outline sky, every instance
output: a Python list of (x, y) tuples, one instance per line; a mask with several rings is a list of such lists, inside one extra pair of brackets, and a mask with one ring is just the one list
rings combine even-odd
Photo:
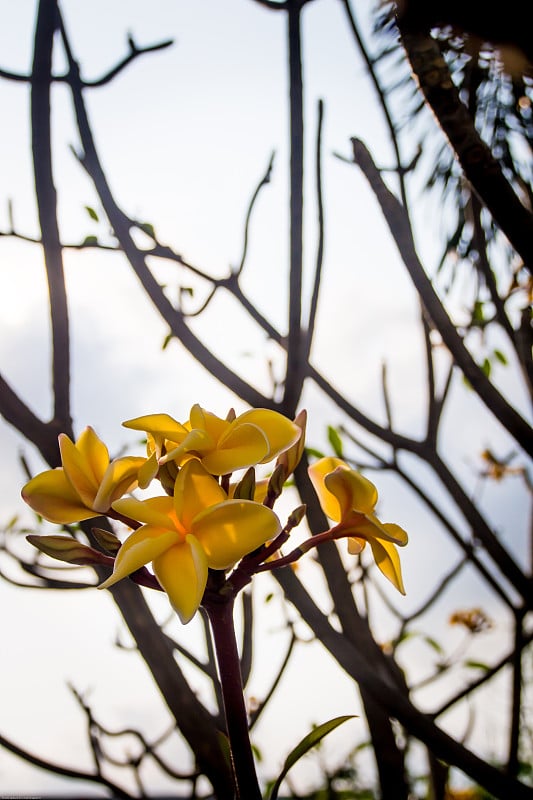
[[(137, 59), (111, 83), (85, 92), (101, 158), (116, 198), (130, 216), (153, 225), (160, 241), (206, 272), (219, 277), (241, 261), (243, 222), (252, 193), (275, 153), (272, 180), (260, 195), (253, 217), (243, 288), (281, 331), (286, 327), (288, 220), (287, 82), (284, 14), (270, 12), (252, 0), (154, 0), (150, 3), (95, 0), (90, 5), (67, 0), (61, 5), (73, 49), (87, 81), (98, 79), (126, 55), (128, 33), (142, 47), (173, 38), (174, 46)], [(396, 423), (407, 434), (419, 433), (423, 402), (417, 299), (360, 174), (334, 154), (350, 157), (350, 136), (365, 140), (379, 165), (392, 164), (392, 152), (365, 72), (343, 20), (340, 2), (313, 0), (303, 13), (306, 133), (305, 265), (307, 294), (316, 254), (316, 201), (313, 156), (319, 98), (325, 101), (323, 140), (327, 232), (323, 289), (314, 354), (315, 363), (366, 412), (384, 422), (380, 387), (381, 364), (387, 359)], [(3, 680), (0, 684), (1, 732), (47, 758), (89, 769), (90, 757), (79, 710), (68, 684), (86, 694), (109, 726), (145, 725), (158, 736), (169, 721), (136, 655), (112, 645), (121, 627), (108, 594), (89, 591), (64, 593), (19, 589), (0, 581)], [(164, 411), (183, 421), (195, 401), (223, 417), (230, 406), (244, 411), (243, 403), (208, 377), (176, 341), (161, 349), (168, 330), (151, 308), (122, 257), (107, 252), (70, 250), (64, 254), (72, 327), (73, 411), (77, 433), (90, 423), (113, 450), (138, 444), (120, 423), (140, 414)], [(0, 370), (36, 413), (46, 418), (51, 414), (49, 325), (40, 249), (19, 239), (0, 238)], [(337, 672), (315, 643), (298, 648), (296, 664), (257, 729), (257, 744), (265, 753), (260, 772), (270, 778), (291, 748), (312, 724), (343, 713), (361, 713), (354, 686)], [(38, 236), (30, 160), (29, 93), (24, 84), (0, 80), (0, 105), (4, 110), (0, 154), (0, 231), (9, 229), (9, 206), (19, 234)], [(70, 150), (79, 143), (65, 86), (57, 85), (53, 94), (54, 165), (62, 240), (76, 245), (89, 235), (109, 243), (108, 229), (92, 186)], [(408, 530), (412, 539), (403, 563), (408, 594), (403, 609), (415, 608), (435, 578), (427, 563), (453, 563), (458, 556), (436, 531), (430, 516), (402, 494), (393, 478), (380, 474), (381, 509)], [(280, 375), (281, 352), (221, 296), (197, 326), (211, 348), (267, 394), (270, 388), (268, 361)], [(508, 442), (459, 383), (456, 403), (446, 424), (447, 456), (473, 492), (473, 461), (483, 446), (507, 447)], [(0, 420), (1, 521), (31, 519), (19, 496), (24, 477), (18, 460), (22, 452), (34, 473), (45, 466), (30, 446)], [(29, 70), (36, 2), (0, 0), (0, 68), (24, 74)], [(527, 532), (518, 480), (487, 492), (484, 500), (510, 549), (523, 558)], [(0, 750), (0, 783), (4, 792), (40, 794), (73, 790), (64, 781), (38, 771)], [(434, 611), (445, 638), (460, 645), (460, 634), (445, 631), (448, 611), (457, 605), (492, 601), (472, 575)], [(311, 389), (303, 398), (310, 415), (310, 446), (326, 447), (325, 427), (345, 420)], [(438, 209), (427, 200), (420, 212), (420, 252), (432, 263), (442, 231)], [(282, 650), (284, 610), (277, 599), (267, 607), (260, 602), (261, 628), (270, 653)], [(195, 287), (190, 303), (200, 303), (206, 286), (167, 262), (154, 268), (175, 299), (181, 287)], [(476, 642), (480, 657), (507, 648), (505, 618)], [(490, 738), (507, 712), (498, 699), (479, 721), (481, 741)], [(260, 647), (251, 694), (261, 695), (273, 670)], [(319, 774), (315, 759), (294, 770), (295, 782), (303, 792)], [(525, 408), (524, 396), (513, 375), (504, 371), (496, 377), (519, 407)], [(172, 630), (194, 649), (201, 647), (200, 626), (195, 621), (184, 631), (172, 622)], [(333, 733), (323, 755), (334, 760), (347, 746), (343, 733)], [(169, 618), (165, 597), (150, 595), (150, 601), (161, 621)], [(376, 627), (385, 639), (391, 622), (381, 609)], [(267, 577), (254, 591), (263, 600), (273, 588)], [(316, 567), (310, 562), (301, 569), (309, 581), (318, 581)], [(459, 715), (448, 723), (461, 732), (468, 723)], [(420, 667), (434, 662), (420, 643)], [(58, 48), (55, 64), (60, 74), (65, 60)], [(356, 4), (363, 23), (370, 4)], [(102, 796), (85, 784), (80, 793)], [(457, 437), (457, 412), (465, 424)], [(355, 740), (363, 736), (350, 721)], [(431, 706), (434, 694), (421, 699)]]

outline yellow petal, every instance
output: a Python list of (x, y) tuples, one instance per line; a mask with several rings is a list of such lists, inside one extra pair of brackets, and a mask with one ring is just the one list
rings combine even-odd
[(176, 479), (174, 494), (174, 507), (176, 516), (186, 530), (190, 533), (193, 520), (198, 514), (210, 506), (226, 501), (226, 494), (219, 484), (197, 459), (191, 459), (181, 468)]
[(207, 581), (208, 569), (206, 556), (200, 544), (194, 536), (188, 535), (185, 542), (175, 545), (167, 550), (153, 562), (154, 572), (159, 582), (168, 595), (171, 604), (179, 616), (183, 624), (187, 624), (195, 614), (201, 602)]
[(199, 540), (207, 556), (209, 567), (221, 570), (231, 567), (244, 556), (279, 534), (281, 528), (278, 518), (272, 510), (253, 501), (241, 500), (228, 500), (206, 510), (194, 519), (191, 531)]
[(106, 447), (98, 438), (92, 429), (86, 428), (75, 444), (71, 440), (66, 434), (59, 434), (59, 444), (62, 463), (65, 474), (85, 505), (90, 508), (93, 504), (100, 483), (109, 463), (109, 456)]
[(206, 454), (202, 459), (203, 464), (209, 472), (215, 475), (221, 475), (228, 474), (236, 470), (253, 466), (264, 461), (269, 452), (269, 445), (266, 435), (258, 426), (250, 424), (233, 424), (219, 441), (213, 452)]
[(352, 536), (347, 539), (348, 551), (351, 555), (357, 555), (361, 553), (365, 547), (366, 543), (366, 539), (359, 538), (356, 536)]
[(211, 438), (215, 445), (226, 431), (230, 425), (227, 421), (220, 418), (214, 414), (203, 409), (199, 404), (195, 404), (191, 409), (189, 422), (192, 429), (200, 429), (205, 431)]
[(382, 573), (388, 578), (401, 594), (405, 595), (405, 591), (402, 577), (400, 559), (395, 547), (391, 542), (374, 539), (370, 539), (369, 543), (371, 547), (376, 564)]
[(187, 430), (178, 422), (169, 415), (161, 413), (141, 416), (122, 423), (124, 427), (149, 433), (161, 440), (165, 438), (171, 439), (172, 441), (179, 442), (186, 436)]
[(356, 471), (339, 465), (333, 472), (325, 476), (324, 481), (326, 486), (338, 499), (341, 509), (341, 516), (343, 517), (353, 510), (363, 514), (372, 514), (378, 498), (378, 492), (373, 483)]
[[(384, 541), (389, 541), (400, 546), (407, 544), (407, 534), (400, 526), (389, 523), (381, 523), (379, 519), (374, 514), (361, 517), (358, 513), (352, 514), (353, 522), (353, 528), (355, 535), (359, 536), (368, 540), (377, 539)], [(343, 522), (343, 524), (350, 525), (350, 515)]]
[(301, 428), (294, 422), (278, 412), (268, 409), (252, 409), (238, 416), (234, 424), (242, 424), (247, 423), (255, 425), (263, 431), (267, 438), (269, 445), (269, 450), (263, 460), (264, 463), (273, 459), (281, 452), (287, 449), (293, 445), (300, 439), (302, 432)]
[(51, 522), (68, 524), (98, 516), (95, 512), (85, 506), (67, 478), (62, 468), (48, 470), (36, 476), (27, 483), (22, 490), (22, 497), (35, 512)]
[(162, 496), (142, 500), (132, 497), (128, 497), (117, 500), (112, 505), (113, 509), (125, 516), (137, 521), (158, 527), (170, 529), (176, 527), (176, 520), (174, 510), (174, 506), (172, 498), (167, 496)]
[(145, 462), (140, 469), (138, 475), (138, 484), (141, 489), (147, 488), (158, 472), (159, 467), (158, 458), (158, 453), (155, 449), (151, 454), (145, 461)]
[(100, 483), (109, 463), (109, 453), (107, 447), (104, 443), (97, 435), (92, 427), (87, 426), (76, 441), (76, 448), (84, 459), (94, 478), (96, 483)]
[[(380, 523), (381, 530), (386, 534), (386, 538), (391, 540), (398, 546), (405, 546), (408, 542), (408, 535), (406, 531), (398, 525), (393, 523)], [(384, 538), (383, 534), (380, 538)]]
[(341, 507), (335, 495), (330, 492), (325, 484), (325, 477), (339, 467), (346, 467), (345, 463), (337, 458), (328, 457), (317, 460), (308, 469), (308, 473), (323, 510), (326, 515), (335, 522), (339, 522), (341, 518)]
[(124, 494), (136, 487), (137, 483), (137, 478), (140, 468), (145, 464), (146, 459), (139, 457), (122, 457), (112, 461), (105, 473), (99, 488), (93, 504), (93, 508), (103, 513), (109, 509), (114, 501), (118, 499)]
[(174, 460), (181, 464), (183, 460), (191, 452), (201, 457), (206, 453), (213, 449), (215, 443), (208, 433), (203, 430), (195, 429), (187, 433), (183, 440), (178, 446), (174, 447), (170, 441), (166, 441), (167, 452), (160, 459), (159, 463), (163, 464), (169, 461)]
[(148, 525), (144, 525), (132, 533), (121, 546), (117, 554), (112, 575), (97, 587), (103, 589), (113, 585), (145, 565), (151, 562), (179, 541), (179, 536), (177, 532)]

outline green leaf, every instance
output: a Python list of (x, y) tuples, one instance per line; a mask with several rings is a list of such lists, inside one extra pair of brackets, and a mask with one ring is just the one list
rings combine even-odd
[(331, 426), (328, 426), (328, 439), (331, 446), (335, 454), (339, 458), (343, 458), (343, 448), (342, 441), (336, 429)]
[(424, 636), (424, 641), (432, 648), (437, 652), (442, 655), (443, 649), (439, 643), (434, 639), (433, 638), (428, 636)]
[(85, 206), (85, 209), (91, 219), (97, 222), (99, 221), (99, 218), (97, 213), (93, 208), (89, 206)]
[(484, 305), (482, 301), (476, 301), (472, 313), (472, 322), (478, 324), (482, 323), (484, 320)]
[(156, 239), (155, 231), (154, 227), (151, 223), (145, 222), (137, 224), (140, 230), (141, 230), (149, 236), (155, 241)]
[(347, 715), (334, 718), (316, 727), (300, 741), (287, 757), (281, 772), (271, 789), (268, 795), (268, 800), (276, 800), (282, 782), (289, 771), (295, 764), (295, 763), (320, 742), (326, 735), (345, 722), (356, 717), (356, 715)]
[(87, 235), (89, 236), (86, 236), (82, 243), (82, 246), (93, 246), (98, 244), (98, 240), (96, 236), (92, 235)]
[(493, 352), (494, 357), (498, 360), (501, 364), (506, 365), (508, 364), (508, 360), (504, 353), (501, 351), (497, 349), (496, 348)]
[(325, 454), (321, 451), (317, 449), (309, 447), (306, 447), (305, 450), (306, 454), (312, 456), (316, 458), (323, 458)]
[(489, 359), (487, 358), (486, 357), (481, 365), (481, 369), (484, 374), (487, 378), (490, 377), (491, 371), (491, 363)]
[(471, 669), (479, 669), (485, 671), (487, 671), (491, 668), (486, 664), (472, 660), (466, 660), (463, 665), (464, 666)]
[(171, 331), (165, 337), (163, 341), (162, 348), (163, 352), (165, 350), (172, 339), (174, 335)]

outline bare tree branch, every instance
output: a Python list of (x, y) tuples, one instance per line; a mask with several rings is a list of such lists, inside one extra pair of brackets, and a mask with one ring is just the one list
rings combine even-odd
[(72, 422), (70, 412), (70, 350), (68, 309), (64, 278), (62, 252), (57, 219), (57, 199), (53, 176), (52, 161), (50, 92), (52, 81), (52, 54), (54, 34), (58, 23), (56, 0), (39, 0), (31, 81), (31, 104), (32, 144), (35, 186), (49, 291), (52, 334), (54, 417), (65, 433), (72, 434)]

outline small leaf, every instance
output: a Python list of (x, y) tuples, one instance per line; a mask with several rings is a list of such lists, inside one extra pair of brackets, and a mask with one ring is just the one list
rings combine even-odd
[(320, 742), (326, 735), (345, 722), (351, 719), (354, 719), (356, 715), (345, 715), (333, 719), (318, 726), (305, 736), (286, 758), (284, 765), (280, 774), (272, 787), (268, 796), (269, 800), (276, 800), (281, 784), (289, 770), (293, 767), (295, 763)]
[(316, 458), (323, 458), (325, 454), (321, 451), (317, 449), (309, 447), (306, 447), (305, 450), (306, 454), (312, 456)]
[(433, 638), (428, 636), (424, 636), (424, 641), (433, 649), (440, 654), (442, 654), (443, 650), (443, 649), (439, 643), (434, 639)]
[(97, 213), (93, 208), (89, 206), (85, 206), (85, 209), (91, 219), (97, 222), (99, 221), (99, 218)]
[(472, 322), (476, 324), (480, 324), (484, 322), (484, 305), (482, 301), (476, 301), (472, 313)]
[(173, 337), (173, 333), (169, 332), (165, 337), (163, 341), (162, 348), (163, 352), (165, 350), (172, 339)]
[(138, 223), (138, 228), (149, 236), (155, 241), (156, 239), (155, 231), (154, 227), (151, 223), (146, 222), (142, 223)]
[(472, 669), (477, 669), (482, 670), (486, 672), (491, 668), (486, 664), (472, 660), (466, 660), (462, 665), (466, 667)]
[(342, 441), (336, 429), (331, 426), (328, 426), (328, 439), (336, 456), (339, 458), (343, 458), (343, 448)]
[(481, 366), (481, 369), (484, 374), (487, 378), (490, 377), (491, 371), (491, 364), (489, 359), (485, 358)]
[(404, 630), (400, 635), (397, 641), (397, 644), (400, 644), (408, 640), (418, 636), (421, 635), (416, 631), (412, 631)]
[(110, 564), (113, 560), (90, 547), (79, 542), (75, 539), (69, 536), (51, 535), (42, 536), (36, 535), (28, 535), (25, 539), (39, 550), (52, 558), (65, 562), (78, 565)]
[(81, 246), (93, 246), (98, 244), (98, 240), (96, 236), (92, 235), (87, 235), (83, 241)]
[(506, 365), (508, 364), (508, 360), (504, 353), (498, 349), (494, 349), (493, 354), (494, 356), (501, 364)]
[(262, 751), (255, 745), (253, 744), (251, 745), (254, 756), (254, 757), (257, 762), (261, 762), (263, 759)]

